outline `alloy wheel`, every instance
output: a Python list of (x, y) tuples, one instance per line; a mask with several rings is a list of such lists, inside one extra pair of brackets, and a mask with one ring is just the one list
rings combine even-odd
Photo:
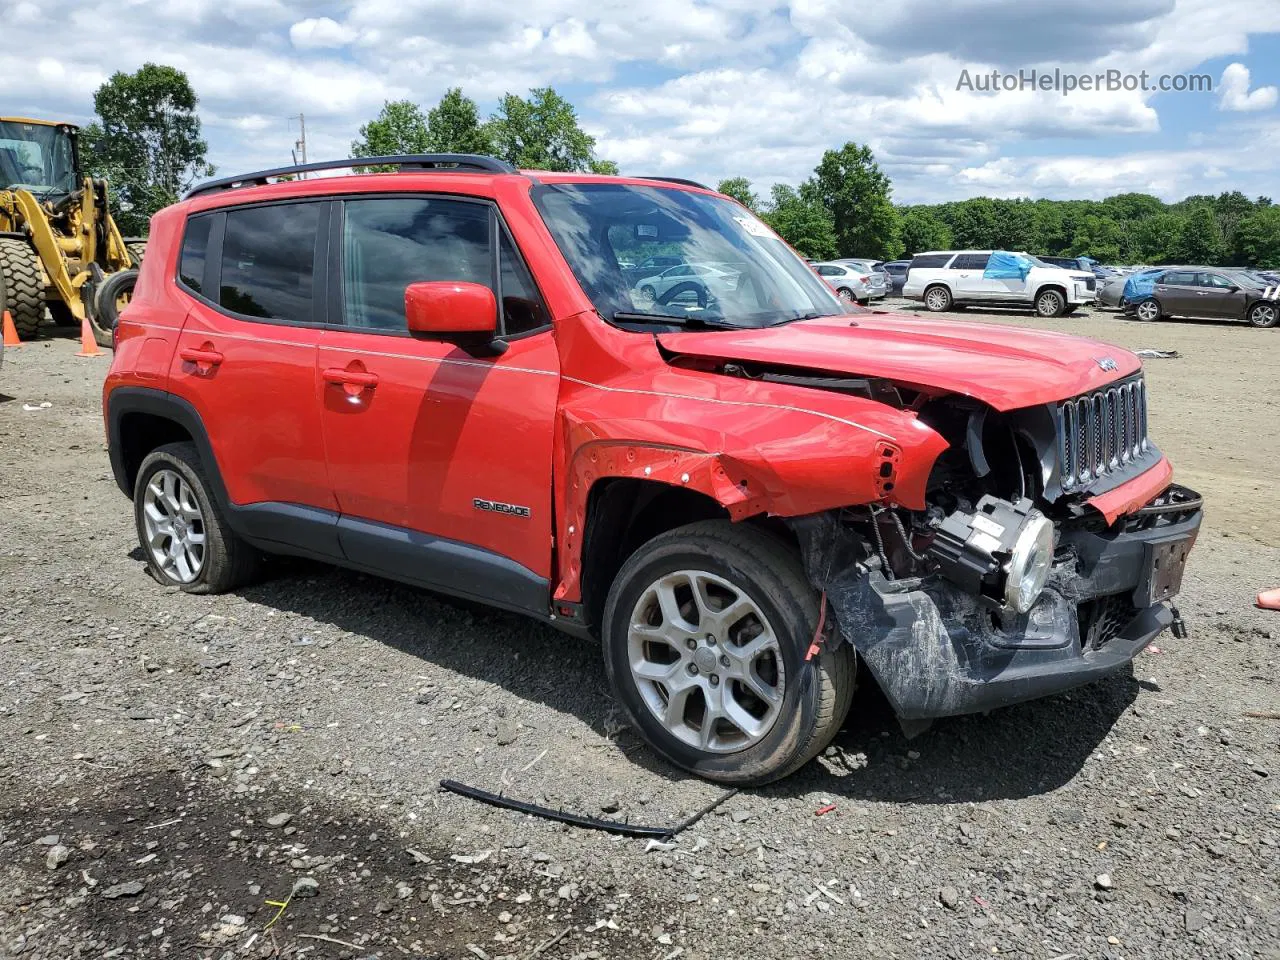
[(1265, 328), (1275, 326), (1278, 318), (1278, 311), (1276, 306), (1269, 304), (1258, 304), (1251, 311), (1249, 317), (1250, 323), (1255, 326)]
[(947, 305), (947, 296), (945, 292), (941, 290), (936, 289), (929, 292), (926, 299), (926, 303), (929, 308), (934, 311), (941, 311), (945, 309)]
[(669, 733), (695, 749), (722, 754), (745, 750), (764, 739), (779, 716), (785, 690), (785, 673), (780, 643), (765, 614), (753, 599), (726, 579), (704, 571), (680, 570), (662, 576), (643, 591), (630, 616), (626, 650), (633, 679), (647, 708)]
[(155, 566), (168, 577), (180, 583), (191, 583), (199, 577), (205, 558), (205, 522), (193, 488), (175, 471), (161, 468), (152, 476), (146, 486), (142, 514), (147, 549)]
[(1158, 319), (1159, 313), (1158, 305), (1152, 300), (1148, 300), (1139, 304), (1136, 309), (1136, 313), (1139, 319), (1145, 322), (1151, 322)]
[(1051, 292), (1041, 296), (1037, 302), (1037, 313), (1043, 317), (1053, 317), (1057, 315), (1061, 308), (1060, 298), (1055, 294)]

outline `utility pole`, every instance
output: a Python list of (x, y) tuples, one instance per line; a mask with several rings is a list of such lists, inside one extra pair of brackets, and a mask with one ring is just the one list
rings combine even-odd
[[(294, 148), (292, 152), (293, 159), (295, 164), (301, 163), (305, 165), (307, 161), (307, 149), (306, 140), (305, 117), (301, 112), (297, 117), (300, 127), (300, 133), (298, 138), (294, 144)], [(300, 179), (306, 179), (306, 172), (298, 174)]]

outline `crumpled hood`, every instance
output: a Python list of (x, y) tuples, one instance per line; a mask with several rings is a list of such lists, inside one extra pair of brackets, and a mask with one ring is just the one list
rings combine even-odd
[(909, 317), (890, 314), (861, 314), (793, 323), (771, 328), (735, 331), (687, 332), (658, 335), (661, 347), (674, 353), (730, 361), (737, 360), (889, 379), (908, 385), (974, 397), (1001, 411), (1037, 405), (1082, 394), (1140, 370), (1140, 360), (1127, 350), (1078, 336), (995, 325)]

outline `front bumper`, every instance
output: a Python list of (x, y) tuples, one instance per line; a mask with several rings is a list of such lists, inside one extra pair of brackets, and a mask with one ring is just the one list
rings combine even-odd
[[(1000, 614), (941, 576), (891, 581), (873, 564), (843, 563), (854, 558), (853, 545), (835, 546), (839, 533), (834, 519), (807, 518), (797, 525), (811, 579), (824, 590), (845, 640), (854, 644), (900, 718), (925, 719), (984, 711), (1064, 691), (1119, 671), (1175, 620), (1167, 602), (1180, 588), (1182, 564), (1198, 533), (1202, 515), (1198, 506), (1191, 510), (1155, 513), (1096, 532), (1078, 528), (1060, 535), (1053, 574), (1041, 598), (1026, 615)], [(840, 570), (822, 583), (815, 571)], [(839, 566), (822, 566), (835, 559)]]

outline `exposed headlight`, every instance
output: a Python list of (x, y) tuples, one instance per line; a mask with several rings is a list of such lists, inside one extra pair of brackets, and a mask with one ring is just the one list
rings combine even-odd
[(1033, 510), (1020, 528), (1010, 559), (1005, 566), (1006, 577), (1004, 593), (1005, 603), (1019, 613), (1027, 613), (1042, 593), (1052, 568), (1054, 552), (1054, 528), (1051, 520)]
[(1025, 498), (1011, 502), (987, 495), (980, 500), (973, 511), (955, 511), (937, 525), (929, 553), (942, 574), (992, 607), (1027, 613), (1041, 595), (1052, 569), (1055, 544), (1054, 524), (1032, 506), (1032, 500)]

